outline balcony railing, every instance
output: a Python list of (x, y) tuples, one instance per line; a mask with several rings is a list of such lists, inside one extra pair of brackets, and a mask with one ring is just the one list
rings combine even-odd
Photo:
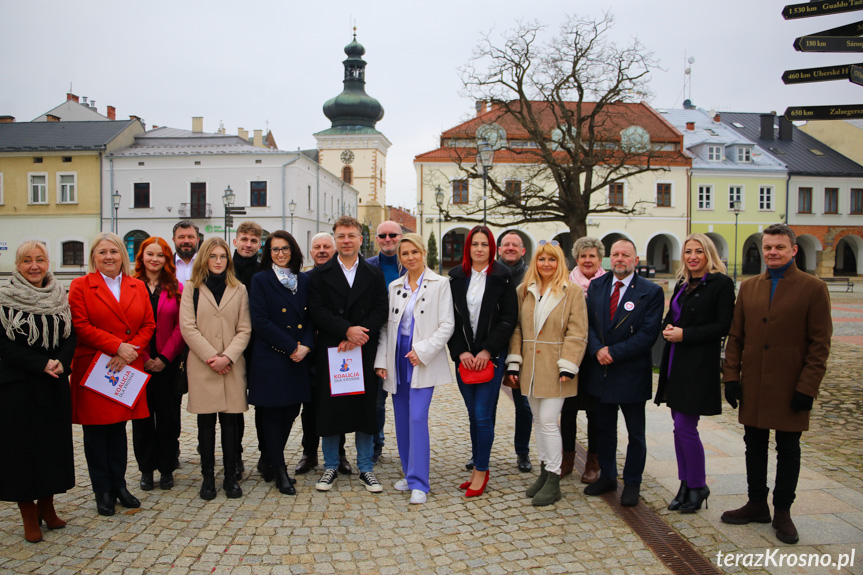
[(178, 211), (178, 215), (183, 218), (200, 219), (212, 217), (212, 208), (210, 203), (181, 203)]

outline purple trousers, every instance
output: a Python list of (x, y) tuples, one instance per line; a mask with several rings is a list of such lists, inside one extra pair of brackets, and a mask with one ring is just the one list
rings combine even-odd
[(427, 493), (430, 491), (429, 480), (430, 458), (430, 440), (428, 422), (429, 410), (434, 388), (411, 388), (411, 380), (413, 367), (405, 356), (411, 349), (411, 336), (400, 335), (396, 350), (397, 366), (397, 391), (392, 397), (398, 451), (404, 475), (411, 490), (417, 489)]
[(674, 442), (678, 468), (679, 480), (686, 481), (689, 488), (699, 488), (706, 486), (705, 455), (703, 445), (700, 439), (697, 427), (700, 416), (696, 415), (690, 415), (671, 410), (674, 427)]

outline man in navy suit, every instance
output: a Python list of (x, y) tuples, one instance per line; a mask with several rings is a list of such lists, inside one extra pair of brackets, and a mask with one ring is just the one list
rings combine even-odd
[(627, 239), (620, 239), (612, 245), (610, 257), (612, 272), (590, 283), (587, 296), (589, 335), (586, 357), (587, 377), (583, 379), (587, 391), (598, 398), (597, 409), (599, 443), (598, 454), (601, 473), (599, 480), (587, 486), (584, 491), (586, 495), (597, 495), (617, 489), (617, 409), (623, 413), (628, 434), (628, 443), (623, 473), (624, 487), (621, 497), (621, 505), (634, 506), (638, 504), (641, 480), (646, 460), (645, 419), (645, 402), (652, 397), (652, 371), (651, 350), (659, 335), (664, 304), (663, 290), (653, 283), (634, 274), (638, 261), (635, 244)]

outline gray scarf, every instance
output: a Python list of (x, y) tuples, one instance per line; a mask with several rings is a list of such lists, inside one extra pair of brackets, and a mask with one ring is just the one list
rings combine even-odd
[[(26, 280), (20, 272), (15, 271), (8, 284), (0, 286), (0, 325), (8, 338), (14, 341), (17, 334), (27, 335), (27, 345), (32, 346), (37, 343), (41, 336), (43, 348), (50, 349), (58, 347), (60, 342), (60, 324), (63, 323), (63, 339), (68, 338), (71, 334), (72, 325), (71, 316), (65, 289), (55, 278), (51, 272), (46, 273), (44, 287), (36, 287)], [(49, 321), (53, 321), (53, 330), (49, 330)], [(49, 333), (53, 333), (53, 342), (49, 342)], [(41, 318), (41, 326), (37, 325)]]

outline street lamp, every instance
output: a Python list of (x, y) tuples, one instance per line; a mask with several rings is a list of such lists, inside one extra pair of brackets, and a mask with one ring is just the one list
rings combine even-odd
[(423, 214), (424, 204), (420, 199), (417, 203), (417, 209), (419, 217), (419, 233), (421, 237), (423, 234), (423, 217), (422, 219)]
[(121, 196), (116, 189), (113, 195), (112, 193), (112, 201), (114, 212), (114, 227), (115, 225), (114, 233), (119, 235), (119, 231), (118, 212), (121, 200)]
[(291, 235), (295, 234), (294, 233), (294, 214), (296, 207), (296, 202), (292, 199), (289, 203), (288, 205), (290, 213), (291, 219)]
[(735, 243), (734, 266), (733, 279), (736, 287), (737, 276), (738, 256), (738, 220), (739, 214), (741, 210), (741, 202), (738, 200), (734, 200), (732, 203), (732, 208), (734, 212), (735, 216)]
[(233, 222), (233, 218), (229, 209), (233, 207), (235, 200), (235, 194), (229, 185), (226, 189), (222, 198), (225, 209), (224, 237), (227, 242), (229, 239), (229, 229)]
[(478, 153), (476, 157), (477, 165), (481, 167), (483, 172), (483, 225), (487, 226), (487, 177), (488, 171), (493, 165), (494, 155), (494, 151), (491, 145), (485, 140), (481, 140), (478, 145)]
[(439, 267), (438, 271), (439, 275), (442, 275), (442, 268), (443, 246), (444, 245), (442, 235), (442, 209), (444, 198), (444, 194), (439, 184), (436, 188), (435, 197), (439, 213), (438, 223), (439, 221), (439, 235), (438, 240), (440, 248), (439, 250)]

